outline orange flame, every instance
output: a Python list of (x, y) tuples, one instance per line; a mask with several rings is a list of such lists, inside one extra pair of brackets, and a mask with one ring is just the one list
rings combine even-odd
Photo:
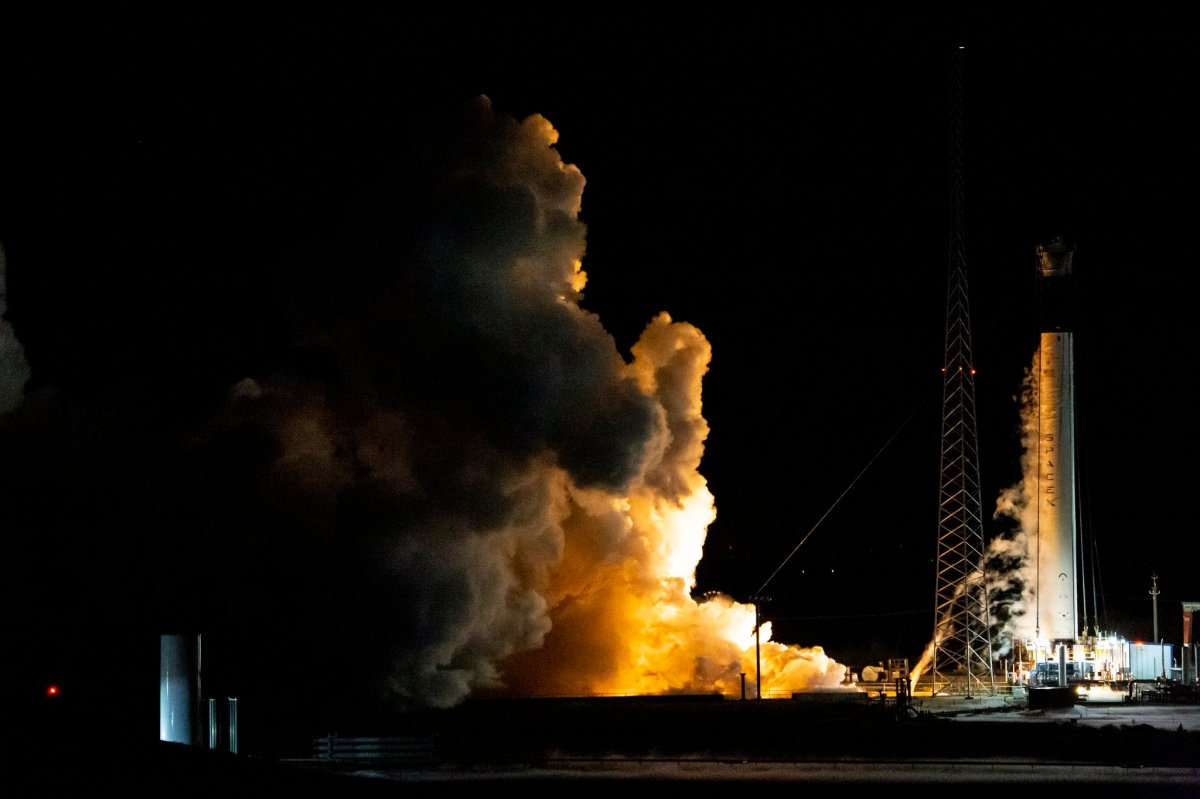
[(760, 679), (756, 667), (760, 662), (763, 697), (811, 689), (841, 687), (847, 670), (818, 647), (800, 648), (771, 641), (770, 623), (761, 625), (756, 653), (754, 608), (717, 593), (699, 602), (691, 596), (707, 530), (715, 515), (714, 499), (698, 469), (708, 428), (701, 414), (700, 387), (711, 356), (709, 344), (697, 329), (661, 313), (647, 328), (637, 345), (629, 369), (644, 391), (661, 401), (667, 433), (637, 482), (625, 496), (571, 485), (565, 477), (562, 561), (548, 575), (545, 591), (552, 627), (540, 649), (515, 654), (505, 662), (504, 679), (511, 691), (528, 695), (608, 695), (690, 693), (741, 694), (743, 679), (752, 697)]

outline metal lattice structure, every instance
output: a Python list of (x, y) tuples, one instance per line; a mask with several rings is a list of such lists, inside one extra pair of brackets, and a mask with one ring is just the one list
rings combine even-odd
[(968, 290), (963, 197), (962, 48), (954, 52), (951, 74), (950, 131), (950, 228), (943, 393), (934, 629), (931, 677), (934, 692), (966, 694), (994, 691), (987, 589), (984, 570), (984, 548), (973, 357)]

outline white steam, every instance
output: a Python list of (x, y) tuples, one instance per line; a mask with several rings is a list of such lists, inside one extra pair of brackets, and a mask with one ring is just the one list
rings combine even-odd
[(1015, 642), (1034, 637), (1036, 617), (1028, 610), (1035, 606), (1036, 578), (1036, 557), (1033, 549), (1037, 538), (1036, 508), (1031, 499), (1037, 496), (1037, 451), (1038, 371), (1035, 352), (1033, 366), (1026, 371), (1019, 397), (1021, 446), (1021, 480), (1001, 492), (997, 499), (994, 518), (1006, 524), (1006, 528), (992, 539), (987, 549), (989, 589), (993, 622), (998, 625), (993, 637), (993, 647), (998, 657), (1006, 655)]

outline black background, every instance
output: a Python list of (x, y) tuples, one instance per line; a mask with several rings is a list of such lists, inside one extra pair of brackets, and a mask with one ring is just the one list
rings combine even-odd
[[(965, 41), (966, 215), (985, 505), (1019, 477), (1016, 393), (1034, 348), (1034, 247), (1058, 234), (1077, 246), (1077, 375), (1085, 531), (1097, 542), (1103, 624), (1130, 639), (1151, 637), (1150, 575), (1158, 574), (1160, 636), (1179, 641), (1179, 602), (1197, 598), (1191, 479), (1193, 334), (1191, 282), (1196, 132), (1190, 111), (1194, 41), (1168, 19), (1018, 19), (999, 14), (957, 19), (859, 15), (543, 16), (524, 14), (129, 18), (14, 21), (3, 29), (0, 231), (8, 262), (8, 314), (33, 371), (31, 387), (57, 386), (87, 405), (118, 392), (139, 399), (148, 420), (202, 413), (233, 382), (279, 358), (281, 319), (269, 300), (270, 276), (336, 241), (347, 213), (366, 202), (377, 167), (405, 150), (411, 132), (480, 93), (502, 114), (546, 116), (561, 134), (557, 149), (587, 177), (582, 216), (589, 228), (584, 306), (598, 314), (623, 354), (658, 310), (700, 327), (714, 348), (703, 400), (711, 430), (702, 467), (718, 506), (695, 586), (745, 600), (767, 581), (777, 640), (825, 648), (846, 663), (919, 654), (931, 630), (947, 239), (947, 87), (951, 51)], [(8, 567), (56, 599), (46, 619), (85, 603), (78, 570), (113, 569), (136, 605), (138, 570), (162, 567), (136, 546), (110, 553), (86, 530), (57, 530), (53, 541), (17, 543)]]

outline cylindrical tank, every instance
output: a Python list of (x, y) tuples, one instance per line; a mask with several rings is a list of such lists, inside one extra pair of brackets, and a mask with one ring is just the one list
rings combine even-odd
[(165, 634), (160, 636), (160, 740), (191, 745), (196, 741), (197, 705), (199, 697), (199, 672), (200, 640), (197, 634)]
[(861, 672), (861, 681), (865, 683), (882, 682), (888, 677), (888, 670), (881, 664), (879, 665), (868, 665), (864, 667)]

